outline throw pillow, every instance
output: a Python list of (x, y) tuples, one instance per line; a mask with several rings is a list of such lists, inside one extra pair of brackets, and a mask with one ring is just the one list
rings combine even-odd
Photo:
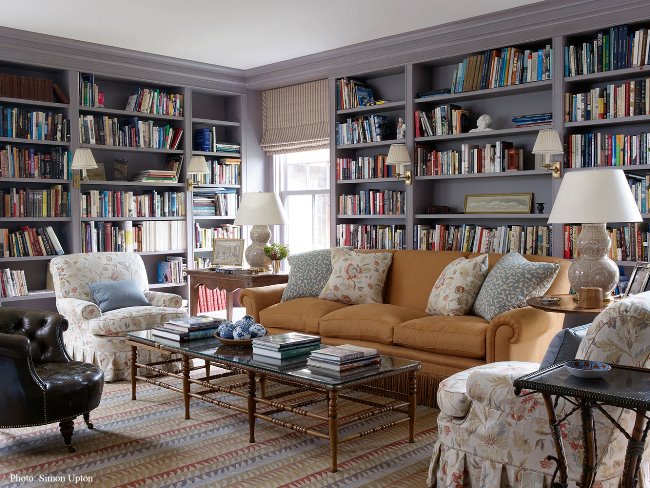
[(301, 297), (317, 297), (323, 289), (327, 282), (332, 272), (331, 249), (322, 249), (289, 256), (288, 261), (290, 269), (287, 285), (282, 296), (281, 301), (285, 301)]
[(504, 312), (524, 306), (527, 298), (542, 295), (549, 289), (559, 271), (560, 267), (558, 263), (530, 262), (517, 252), (510, 252), (499, 260), (490, 272), (485, 280), (474, 305), (474, 313), (490, 321), (496, 316)]
[(360, 253), (342, 249), (333, 249), (331, 254), (332, 272), (325, 286), (318, 297), (347, 304), (383, 303), (383, 289), (387, 274), (392, 262), (392, 253)]
[(146, 298), (139, 284), (132, 280), (116, 280), (118, 281), (97, 282), (89, 285), (94, 302), (98, 305), (102, 313), (117, 309), (139, 306), (150, 306), (151, 304)]
[(447, 265), (436, 281), (429, 296), (426, 313), (431, 315), (461, 316), (470, 313), (484, 281), (488, 273), (488, 254), (469, 259), (461, 257)]
[(571, 359), (575, 359), (577, 352), (582, 340), (585, 336), (591, 323), (576, 327), (564, 329), (557, 333), (551, 341), (539, 368), (544, 369), (551, 366)]

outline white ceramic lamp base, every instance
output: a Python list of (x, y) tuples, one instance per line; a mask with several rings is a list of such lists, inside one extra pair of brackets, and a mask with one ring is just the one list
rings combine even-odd
[(619, 267), (608, 257), (611, 241), (606, 230), (606, 224), (583, 224), (578, 238), (577, 247), (580, 256), (571, 264), (568, 273), (569, 282), (577, 294), (582, 287), (597, 287), (603, 289), (603, 300), (609, 299), (619, 280)]
[(270, 269), (271, 261), (264, 253), (264, 248), (268, 243), (271, 236), (271, 233), (268, 225), (254, 225), (251, 230), (250, 233), (251, 244), (246, 248), (245, 253), (246, 261), (251, 268), (268, 271)]

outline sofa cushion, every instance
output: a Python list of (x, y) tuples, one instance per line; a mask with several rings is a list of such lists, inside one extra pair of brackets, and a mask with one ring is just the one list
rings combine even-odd
[(331, 255), (331, 249), (322, 249), (289, 256), (288, 261), (290, 268), (288, 282), (282, 296), (281, 301), (285, 301), (302, 297), (318, 297), (326, 284), (332, 272)]
[(260, 323), (266, 327), (273, 327), (287, 329), (295, 331), (317, 334), (319, 333), (319, 321), (323, 316), (340, 309), (347, 308), (347, 305), (337, 302), (310, 297), (303, 297), (284, 302), (279, 303), (266, 308), (260, 311)]
[(436, 315), (459, 316), (468, 314), (471, 310), (488, 273), (488, 255), (484, 254), (470, 259), (462, 257), (455, 260), (446, 267), (436, 281), (431, 291), (426, 309), (426, 313), (430, 315)]
[(403, 346), (446, 355), (480, 359), (486, 356), (486, 337), (489, 327), (489, 323), (481, 317), (473, 316), (428, 316), (423, 318), (419, 318), (397, 325), (394, 330), (393, 342)]
[(383, 303), (383, 289), (387, 274), (392, 261), (392, 253), (358, 253), (344, 249), (332, 249), (332, 272), (327, 283), (321, 292), (319, 298), (336, 301), (347, 304)]
[(165, 307), (149, 306), (138, 306), (125, 308), (114, 310), (104, 313), (100, 317), (88, 321), (89, 330), (93, 334), (107, 336), (124, 336), (129, 332), (144, 330), (159, 326), (172, 319), (187, 317), (187, 313), (183, 309)]
[(540, 365), (540, 369), (544, 369), (567, 360), (575, 359), (578, 350), (581, 342), (585, 336), (591, 323), (576, 327), (563, 329), (556, 334), (550, 343), (548, 348)]
[(335, 337), (351, 339), (360, 339), (387, 344), (393, 343), (393, 330), (394, 326), (413, 319), (427, 316), (424, 312), (409, 308), (386, 304), (361, 304), (334, 311), (321, 318), (320, 323), (320, 335), (327, 337)]

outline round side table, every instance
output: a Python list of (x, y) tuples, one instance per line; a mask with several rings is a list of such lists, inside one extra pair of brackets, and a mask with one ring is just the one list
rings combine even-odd
[(573, 314), (590, 314), (597, 315), (603, 311), (612, 304), (621, 299), (617, 297), (607, 302), (603, 303), (603, 306), (599, 308), (580, 308), (578, 302), (573, 299), (573, 295), (567, 294), (563, 295), (552, 295), (561, 299), (559, 301), (552, 303), (543, 302), (541, 297), (534, 297), (527, 299), (527, 305), (540, 310), (551, 312)]

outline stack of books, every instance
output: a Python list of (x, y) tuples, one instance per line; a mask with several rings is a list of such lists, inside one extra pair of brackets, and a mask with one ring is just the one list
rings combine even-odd
[(258, 363), (284, 368), (292, 368), (305, 365), (310, 353), (320, 348), (320, 337), (316, 336), (292, 332), (283, 334), (269, 335), (253, 339), (252, 343), (253, 351), (253, 360)]
[(203, 342), (211, 344), (214, 340), (213, 337), (218, 328), (222, 320), (208, 317), (185, 317), (168, 321), (162, 327), (156, 327), (152, 329), (152, 334), (157, 340), (161, 339), (167, 343), (175, 345), (196, 345)]
[(538, 113), (536, 114), (531, 114), (517, 115), (512, 118), (512, 122), (514, 123), (516, 128), (533, 127), (533, 126), (546, 125), (550, 124), (552, 121), (552, 113)]
[(133, 180), (135, 181), (148, 182), (165, 182), (176, 183), (178, 180), (178, 176), (176, 170), (145, 170), (136, 174)]
[(346, 345), (328, 347), (314, 351), (310, 354), (307, 364), (311, 371), (315, 373), (338, 376), (353, 375), (363, 371), (378, 369), (381, 362), (381, 358), (376, 349), (363, 347), (354, 345), (344, 344)]

